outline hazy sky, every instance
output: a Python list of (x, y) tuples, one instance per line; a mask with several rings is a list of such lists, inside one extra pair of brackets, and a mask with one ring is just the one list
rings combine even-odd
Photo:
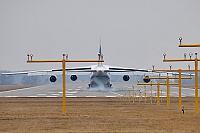
[[(183, 39), (183, 43), (200, 43), (200, 12), (199, 8), (200, 4), (200, 0), (112, 0), (0, 0), (0, 70), (29, 70), (61, 68), (61, 64), (26, 64), (27, 53), (32, 53), (35, 59), (62, 59), (62, 53), (68, 53), (70, 59), (97, 59), (97, 55), (101, 36), (102, 50), (106, 64), (117, 66), (151, 69), (153, 63), (158, 68), (168, 68), (169, 64), (173, 64), (173, 67), (187, 68), (188, 63), (162, 63), (163, 53), (166, 53), (168, 58), (182, 58), (184, 53), (194, 52), (198, 52), (200, 56), (199, 48), (178, 48), (179, 40), (180, 35)], [(91, 65), (87, 63), (69, 63), (67, 67)], [(194, 63), (190, 63), (192, 67)]]

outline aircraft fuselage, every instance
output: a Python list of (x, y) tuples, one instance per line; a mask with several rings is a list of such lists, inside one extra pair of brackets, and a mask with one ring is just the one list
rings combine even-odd
[(89, 87), (92, 88), (110, 88), (112, 85), (110, 81), (110, 77), (107, 72), (104, 72), (103, 67), (98, 67), (96, 71), (91, 74), (90, 79)]

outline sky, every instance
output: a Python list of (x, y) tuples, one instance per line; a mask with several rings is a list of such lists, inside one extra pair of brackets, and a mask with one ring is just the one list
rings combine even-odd
[[(181, 63), (163, 63), (163, 53), (167, 54), (166, 58), (183, 58), (184, 53), (191, 53), (199, 52), (199, 48), (179, 48), (179, 37), (183, 38), (182, 43), (200, 43), (200, 12), (199, 8), (200, 0), (175, 0), (171, 1), (163, 0), (0, 0), (0, 70), (9, 70), (13, 71), (30, 70), (40, 70), (61, 68), (61, 63), (39, 63), (31, 64), (26, 63), (28, 53), (33, 55), (33, 59), (62, 59), (62, 54), (67, 53), (70, 59), (97, 59), (97, 56), (101, 37), (102, 52), (104, 55), (105, 64), (115, 66), (148, 69), (152, 69), (152, 65), (155, 65), (155, 68), (169, 68), (169, 65), (172, 64), (172, 68), (187, 68), (188, 63), (194, 68), (194, 62)], [(92, 63), (68, 63), (66, 67), (88, 66)]]

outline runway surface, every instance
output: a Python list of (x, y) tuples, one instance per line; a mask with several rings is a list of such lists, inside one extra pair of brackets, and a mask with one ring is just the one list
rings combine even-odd
[[(124, 82), (113, 83), (113, 88), (108, 89), (104, 88), (94, 88), (88, 89), (87, 87), (87, 83), (85, 82), (75, 82), (73, 83), (67, 83), (66, 96), (67, 97), (116, 97), (133, 96), (133, 84)], [(13, 90), (5, 91), (0, 92), (0, 97), (62, 97), (62, 85), (60, 84), (47, 84), (49, 85), (45, 85), (27, 88)], [(143, 86), (135, 86), (134, 84), (134, 91), (136, 95), (136, 97), (138, 97), (140, 92), (143, 97), (145, 96), (145, 91), (147, 97), (149, 97), (151, 93), (151, 91), (150, 87), (146, 87), (146, 92), (145, 90)], [(195, 95), (195, 90), (190, 88), (182, 88), (182, 97), (194, 97)], [(171, 87), (170, 90), (170, 96), (173, 97), (178, 97), (179, 92), (178, 91), (178, 87)], [(161, 86), (160, 91), (160, 96), (162, 97), (166, 97), (167, 93), (166, 92), (166, 86)], [(156, 95), (156, 87), (154, 87), (152, 91), (152, 96), (155, 97)], [(200, 96), (200, 91), (199, 94)]]

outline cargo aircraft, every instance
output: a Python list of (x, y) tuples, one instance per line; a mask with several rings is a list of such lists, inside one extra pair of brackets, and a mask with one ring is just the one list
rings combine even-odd
[[(98, 64), (84, 67), (70, 68), (65, 69), (69, 72), (91, 72), (90, 79), (88, 86), (90, 88), (94, 88), (99, 87), (108, 88), (112, 87), (110, 75), (111, 72), (117, 72), (122, 73), (138, 71), (143, 72), (151, 72), (151, 70), (139, 69), (130, 68), (118, 67), (113, 66), (105, 65), (101, 62), (98, 62)], [(103, 57), (101, 48), (101, 44), (100, 44), (98, 56), (98, 60), (103, 60)], [(130, 77), (130, 76), (126, 74), (127, 75), (122, 75), (122, 79), (125, 81), (129, 81)], [(70, 78), (72, 81), (76, 81), (78, 78), (78, 76), (76, 75), (71, 75)], [(51, 82), (54, 82), (56, 79), (56, 77), (51, 76), (50, 79)], [(55, 71), (60, 71), (63, 69), (59, 69), (57, 70), (52, 70)]]
[[(112, 86), (111, 82), (110, 73), (115, 72), (120, 73), (124, 73), (137, 71), (142, 72), (151, 72), (152, 70), (139, 69), (131, 68), (117, 67), (113, 66), (105, 65), (101, 62), (99, 62), (95, 65), (94, 65), (82, 67), (66, 68), (66, 70), (68, 73), (73, 72), (73, 73), (80, 72), (89, 72), (91, 73), (90, 78), (89, 85), (88, 83), (88, 88), (97, 88), (101, 87), (106, 88), (111, 88)], [(22, 74), (26, 74), (30, 75), (36, 73), (45, 72), (49, 73), (50, 72), (58, 72), (63, 70), (61, 69), (54, 69), (50, 70), (45, 70), (31, 71), (23, 72), (5, 73), (1, 73), (4, 75), (11, 75)], [(103, 58), (103, 56), (101, 48), (101, 44), (100, 44), (98, 56), (98, 60), (102, 60)], [(78, 76), (76, 74), (73, 74), (69, 76), (72, 81), (76, 81), (78, 78)], [(123, 76), (122, 74), (122, 79), (125, 81), (129, 81), (130, 77), (128, 74), (124, 74)], [(49, 79), (52, 82), (56, 82), (57, 78), (56, 75), (51, 75)], [(151, 81), (145, 78), (144, 79), (145, 82), (147, 82)]]

